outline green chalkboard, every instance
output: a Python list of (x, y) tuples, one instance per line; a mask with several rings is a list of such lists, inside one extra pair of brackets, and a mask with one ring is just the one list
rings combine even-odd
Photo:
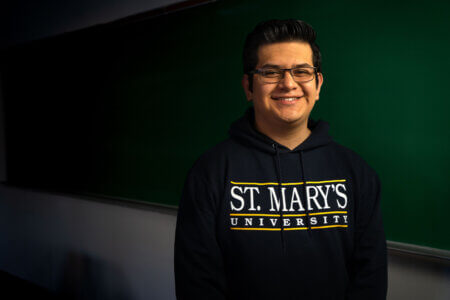
[(7, 169), (8, 182), (14, 184), (173, 205), (177, 205), (187, 170), (201, 153), (226, 137), (229, 124), (245, 111), (247, 105), (241, 86), (241, 52), (245, 35), (261, 20), (272, 18), (294, 18), (306, 20), (316, 29), (323, 56), (324, 86), (312, 117), (329, 121), (334, 139), (359, 153), (378, 171), (382, 182), (384, 221), (388, 240), (450, 250), (450, 237), (447, 216), (450, 211), (450, 191), (445, 181), (450, 180), (449, 105), (450, 94), (448, 80), (450, 41), (450, 3), (442, 1), (300, 1), (231, 1), (220, 1), (174, 13), (138, 21), (113, 23), (15, 47), (2, 53), (1, 67), (6, 117)]

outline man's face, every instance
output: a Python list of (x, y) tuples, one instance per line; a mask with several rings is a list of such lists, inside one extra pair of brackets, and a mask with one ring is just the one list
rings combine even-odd
[[(265, 128), (284, 128), (288, 125), (293, 126), (298, 126), (306, 123), (315, 103), (319, 98), (320, 89), (323, 81), (322, 74), (318, 73), (318, 84), (315, 79), (308, 82), (302, 83), (295, 82), (289, 72), (285, 72), (284, 77), (277, 83), (265, 83), (263, 77), (259, 74), (254, 74), (253, 79), (253, 91), (249, 91), (249, 85), (248, 76), (244, 74), (243, 85), (248, 100), (253, 101), (255, 112), (255, 118), (258, 126), (262, 121)], [(281, 69), (304, 65), (314, 66), (312, 50), (309, 44), (304, 42), (295, 41), (270, 44), (259, 47), (258, 52), (258, 62), (255, 69), (263, 68), (269, 66), (276, 66)]]

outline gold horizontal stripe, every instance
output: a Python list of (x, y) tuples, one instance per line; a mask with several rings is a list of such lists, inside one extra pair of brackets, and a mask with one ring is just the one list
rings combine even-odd
[[(245, 228), (239, 227), (230, 227), (231, 230), (243, 230), (262, 231), (280, 231), (281, 229), (282, 228), (261, 228), (249, 227)], [(311, 227), (311, 229), (323, 229), (328, 228), (341, 227), (345, 228), (349, 226), (347, 225), (331, 225), (327, 226), (321, 226)], [(288, 228), (283, 228), (283, 230), (287, 231), (292, 230), (306, 230), (309, 228), (305, 227), (292, 227)]]
[(251, 214), (241, 213), (230, 213), (230, 216), (261, 216), (274, 217), (278, 217), (281, 215), (277, 214), (253, 214), (249, 213)]
[[(231, 181), (230, 180), (231, 184), (238, 185), (256, 185), (261, 186), (274, 185), (278, 185), (278, 183), (274, 182), (264, 182), (260, 183), (256, 182), (237, 182)], [(292, 185), (300, 185), (304, 183), (302, 182), (295, 182), (293, 183), (282, 183), (283, 186)]]
[(231, 227), (229, 228), (232, 230), (253, 230), (270, 231), (279, 231), (282, 229), (280, 228), (257, 228), (251, 227), (247, 228)]
[(283, 229), (287, 231), (290, 230), (306, 230), (309, 228), (305, 227), (296, 227), (292, 228), (285, 228)]
[(281, 216), (285, 217), (299, 217), (306, 216), (306, 214), (285, 214)]
[(333, 211), (329, 212), (324, 212), (312, 213), (308, 214), (311, 216), (312, 215), (317, 215), (332, 214), (347, 214), (347, 211)]
[[(254, 214), (248, 213), (250, 214), (242, 213), (230, 213), (230, 216), (257, 216), (276, 217), (280, 217), (280, 214)], [(315, 215), (336, 214), (347, 214), (347, 211), (332, 211), (330, 212), (325, 212), (311, 213), (309, 214), (310, 216)], [(306, 216), (306, 214), (283, 214), (282, 217), (302, 217)]]
[(348, 225), (330, 225), (328, 226), (321, 226), (311, 227), (311, 229), (321, 229), (326, 228), (341, 227), (348, 227)]
[[(276, 182), (239, 182), (231, 181), (230, 180), (231, 184), (238, 185), (254, 185), (261, 186), (274, 185), (278, 185), (278, 183)], [(306, 184), (320, 184), (325, 183), (342, 182), (346, 182), (346, 179), (339, 179), (337, 180), (315, 181), (307, 181)], [(305, 184), (303, 183), (305, 182), (292, 182), (290, 183), (281, 183), (282, 186), (301, 185)]]
[(319, 181), (308, 181), (305, 183), (310, 184), (319, 184), (326, 183), (341, 182), (346, 182), (346, 179), (338, 179), (340, 180), (335, 180)]

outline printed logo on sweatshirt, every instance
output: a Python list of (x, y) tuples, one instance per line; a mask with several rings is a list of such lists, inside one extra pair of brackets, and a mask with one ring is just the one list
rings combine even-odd
[(277, 182), (239, 182), (231, 181), (230, 196), (230, 230), (255, 230), (268, 231), (317, 229), (348, 228), (347, 210), (348, 200), (346, 182), (345, 178), (335, 180), (281, 183), (281, 187)]

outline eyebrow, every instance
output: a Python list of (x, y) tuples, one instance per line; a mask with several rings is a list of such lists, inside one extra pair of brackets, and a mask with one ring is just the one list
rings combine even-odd
[[(265, 64), (261, 67), (264, 68), (276, 68), (281, 69), (281, 66), (272, 64)], [(302, 63), (304, 64), (300, 64), (293, 66), (293, 68), (304, 67), (313, 67), (307, 63)]]

